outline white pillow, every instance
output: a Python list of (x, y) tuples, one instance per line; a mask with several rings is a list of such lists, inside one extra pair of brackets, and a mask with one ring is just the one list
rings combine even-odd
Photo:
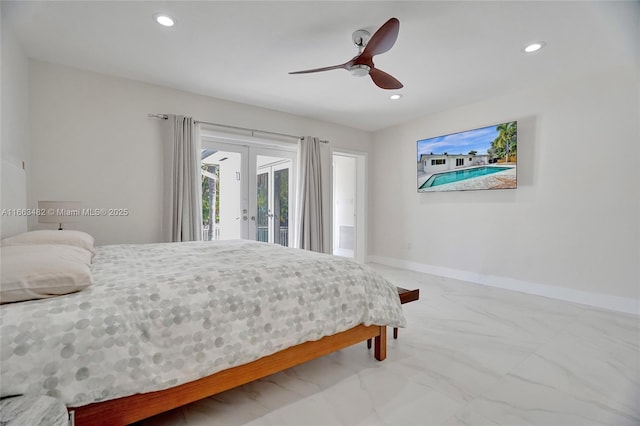
[(26, 245), (4, 246), (0, 248), (0, 303), (6, 303), (57, 296), (81, 290), (93, 284), (90, 268), (92, 254), (85, 249), (69, 245), (55, 245), (51, 244), (43, 245), (30, 244)]
[(73, 230), (39, 230), (22, 233), (12, 237), (6, 238), (2, 240), (2, 246), (33, 244), (55, 244), (68, 245), (80, 247), (90, 251), (92, 255), (95, 254), (94, 239), (90, 234), (81, 231)]

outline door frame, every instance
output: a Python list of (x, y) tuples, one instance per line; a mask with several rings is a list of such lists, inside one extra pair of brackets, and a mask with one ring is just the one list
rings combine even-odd
[[(334, 200), (333, 163), (333, 155), (355, 158), (356, 162), (356, 171), (355, 175), (356, 183), (356, 194), (354, 202), (355, 220), (354, 260), (360, 263), (365, 263), (367, 258), (367, 193), (368, 189), (367, 180), (367, 167), (368, 153), (366, 152), (336, 148), (331, 150), (331, 177), (332, 181), (331, 186), (331, 203), (333, 204)], [(331, 211), (331, 217), (332, 237), (334, 233), (333, 211)], [(333, 240), (331, 243), (333, 248)]]

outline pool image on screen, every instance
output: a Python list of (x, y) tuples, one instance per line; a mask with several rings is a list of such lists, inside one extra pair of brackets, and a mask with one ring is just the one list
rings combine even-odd
[(517, 121), (513, 121), (417, 141), (417, 184), (418, 192), (435, 192), (468, 190), (517, 189)]

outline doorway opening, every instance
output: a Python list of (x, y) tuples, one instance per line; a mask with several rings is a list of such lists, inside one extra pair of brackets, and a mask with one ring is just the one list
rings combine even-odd
[(366, 193), (365, 176), (366, 154), (362, 153), (334, 151), (332, 156), (333, 174), (333, 213), (332, 224), (333, 255), (352, 258), (364, 264), (366, 255), (365, 218)]

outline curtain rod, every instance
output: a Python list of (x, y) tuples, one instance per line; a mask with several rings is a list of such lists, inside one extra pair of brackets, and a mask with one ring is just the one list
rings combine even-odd
[[(194, 120), (194, 123), (199, 124), (205, 124), (220, 127), (238, 130), (251, 132), (251, 136), (254, 136), (254, 132), (262, 133), (298, 139), (303, 139), (303, 137), (281, 133), (260, 130), (233, 126), (215, 123), (196, 120)], [(168, 115), (164, 114), (148, 114), (148, 117), (152, 118), (156, 118), (165, 120), (168, 119)], [(320, 140), (321, 143), (329, 143), (329, 141), (325, 140)]]

